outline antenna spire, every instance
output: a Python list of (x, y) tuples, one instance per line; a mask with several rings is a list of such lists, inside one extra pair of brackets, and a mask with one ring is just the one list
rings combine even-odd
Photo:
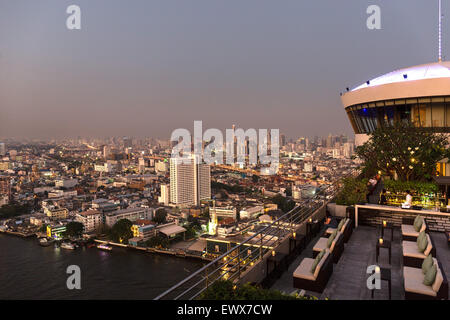
[(439, 33), (438, 37), (439, 43), (439, 62), (442, 62), (442, 5), (441, 0), (439, 0)]

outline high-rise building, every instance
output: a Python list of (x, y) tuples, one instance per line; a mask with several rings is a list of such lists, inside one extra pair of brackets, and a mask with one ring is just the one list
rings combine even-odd
[(6, 154), (6, 148), (5, 143), (1, 142), (0, 143), (0, 156), (5, 156)]
[(103, 156), (106, 160), (111, 154), (111, 148), (108, 146), (106, 144), (103, 148)]
[(167, 206), (169, 204), (170, 198), (170, 186), (166, 184), (162, 184), (161, 187), (161, 194), (159, 198), (158, 197), (158, 202), (163, 204)]
[(3, 204), (8, 204), (11, 199), (11, 181), (10, 177), (6, 176), (0, 176), (0, 206), (5, 205)]
[[(359, 86), (341, 95), (341, 99), (355, 133), (355, 145), (360, 146), (370, 139), (370, 134), (380, 127), (393, 126), (396, 122), (409, 123), (419, 130), (448, 134), (450, 126), (450, 61), (438, 61), (440, 62), (421, 65), (398, 70), (370, 80)], [(440, 177), (436, 177), (436, 182), (446, 186), (446, 180), (450, 173), (450, 163), (444, 159), (436, 165)]]
[(170, 158), (170, 202), (179, 205), (199, 205), (201, 200), (211, 199), (210, 165), (198, 163), (197, 165), (195, 156), (191, 156), (187, 163), (181, 159), (175, 158)]
[(350, 90), (342, 95), (341, 99), (355, 133), (355, 142), (357, 146), (361, 145), (369, 139), (369, 134), (379, 127), (394, 125), (396, 121), (408, 122), (416, 126), (418, 130), (424, 130), (441, 133), (447, 133), (450, 126), (450, 61), (415, 66), (398, 70), (368, 81), (352, 90)]
[(132, 139), (128, 137), (123, 137), (123, 144), (125, 149), (133, 147), (132, 146)]

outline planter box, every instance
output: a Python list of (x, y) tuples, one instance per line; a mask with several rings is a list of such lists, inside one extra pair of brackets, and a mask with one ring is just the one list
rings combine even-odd
[(329, 213), (333, 216), (338, 217), (342, 217), (342, 218), (347, 216), (347, 206), (343, 205), (338, 205), (335, 203), (330, 203), (327, 205), (327, 209)]

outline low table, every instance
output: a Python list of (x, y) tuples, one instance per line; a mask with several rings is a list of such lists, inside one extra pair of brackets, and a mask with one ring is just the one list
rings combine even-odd
[(275, 272), (278, 279), (281, 276), (282, 272), (286, 270), (287, 266), (285, 262), (285, 259), (287, 255), (280, 252), (276, 252), (275, 256), (271, 256), (267, 259), (267, 263), (266, 268), (267, 266), (267, 271), (269, 270), (270, 264), (273, 264), (273, 268), (270, 273), (268, 272), (269, 276), (273, 275)]
[(391, 241), (383, 239), (383, 243), (381, 245), (378, 238), (377, 240), (376, 249), (376, 260), (378, 263), (379, 252), (380, 254), (380, 248), (385, 248), (389, 250), (389, 264), (391, 264)]
[(293, 253), (294, 252), (298, 252), (304, 249), (305, 245), (305, 241), (306, 239), (304, 235), (296, 235), (295, 239), (292, 235), (289, 239), (289, 254)]
[[(388, 283), (389, 300), (391, 300), (391, 270), (387, 268), (380, 268), (380, 272), (381, 276), (380, 279), (383, 281), (387, 281)], [(372, 291), (371, 289), (371, 294), (372, 300), (374, 297), (374, 291), (377, 289), (373, 289)]]
[(319, 222), (317, 221), (308, 222), (306, 224), (306, 228), (308, 240), (310, 240), (317, 235), (317, 234), (320, 230)]
[(385, 227), (382, 223), (381, 226), (381, 237), (384, 238), (384, 233), (385, 229), (390, 229), (391, 233), (391, 237), (390, 240), (393, 241), (393, 224), (388, 222), (388, 224), (387, 222)]

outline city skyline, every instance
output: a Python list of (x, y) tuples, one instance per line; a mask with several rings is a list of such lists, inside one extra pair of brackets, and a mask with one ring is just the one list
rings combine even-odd
[[(81, 0), (76, 2), (82, 9), (82, 30), (70, 31), (65, 28), (66, 8), (72, 1), (30, 3), (22, 1), (0, 3), (0, 97), (2, 104), (0, 123), (0, 136), (31, 137), (124, 136), (167, 138), (175, 128), (191, 128), (193, 120), (202, 120), (208, 128), (228, 128), (232, 123), (244, 128), (277, 128), (289, 137), (323, 135), (330, 133), (353, 134), (340, 102), (339, 93), (359, 85), (364, 77), (375, 77), (396, 68), (436, 61), (437, 36), (437, 3), (403, 1), (379, 4), (382, 11), (382, 30), (368, 30), (366, 26), (366, 8), (372, 1), (361, 1), (351, 6), (329, 1), (301, 3), (292, 0), (281, 4), (268, 1), (237, 3), (200, 2), (196, 4), (135, 1), (131, 7), (114, 1), (92, 3)], [(444, 31), (444, 56), (448, 37)], [(423, 16), (419, 23), (415, 23), (419, 12)], [(376, 50), (382, 46), (392, 50)]]

